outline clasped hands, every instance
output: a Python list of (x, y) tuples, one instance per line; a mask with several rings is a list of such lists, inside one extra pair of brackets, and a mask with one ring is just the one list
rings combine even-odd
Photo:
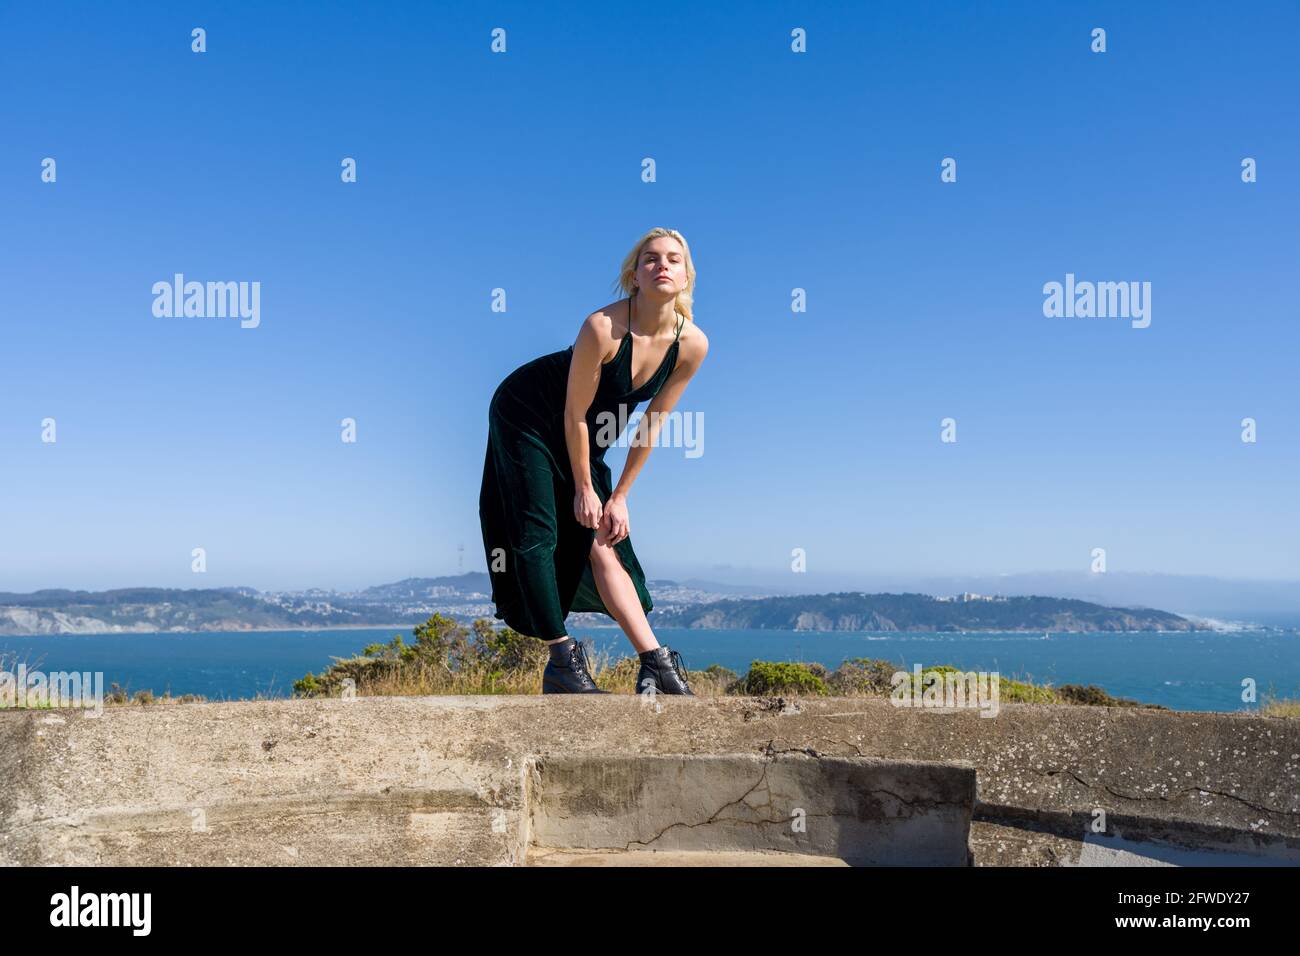
[(612, 494), (603, 506), (593, 487), (588, 486), (578, 490), (575, 495), (574, 504), (575, 519), (583, 526), (597, 530), (597, 541), (602, 544), (613, 545), (627, 537), (629, 533), (629, 516), (625, 497), (619, 494)]

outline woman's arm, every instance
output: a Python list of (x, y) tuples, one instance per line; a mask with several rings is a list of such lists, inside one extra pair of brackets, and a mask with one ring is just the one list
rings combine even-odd
[(594, 399), (600, 379), (604, 348), (600, 329), (596, 326), (596, 321), (609, 322), (608, 317), (598, 312), (588, 317), (581, 328), (574, 346), (568, 378), (564, 416), (566, 443), (575, 484), (574, 514), (577, 521), (585, 527), (598, 528), (602, 512), (601, 502), (592, 485), (590, 469), (590, 439), (586, 416)]
[(638, 423), (636, 436), (631, 446), (619, 481), (605, 505), (602, 517), (607, 526), (608, 544), (614, 544), (628, 536), (629, 520), (627, 510), (627, 495), (658, 437), (665, 416), (672, 411), (689, 382), (701, 365), (708, 350), (708, 341), (702, 331), (694, 328), (690, 337), (681, 341), (679, 359), (668, 379), (648, 405), (645, 413)]

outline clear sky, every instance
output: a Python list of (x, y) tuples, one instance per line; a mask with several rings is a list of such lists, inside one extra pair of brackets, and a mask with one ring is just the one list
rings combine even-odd
[[(633, 240), (656, 224), (683, 231), (698, 271), (694, 314), (712, 349), (678, 408), (704, 416), (704, 455), (656, 448), (630, 494), (631, 540), (652, 579), (728, 565), (782, 573), (802, 547), (811, 571), (985, 573), (1088, 568), (1093, 548), (1106, 548), (1108, 570), (1300, 578), (1297, 259), (1300, 251), (1299, 7), (1294, 3), (588, 4), (42, 3), (0, 5), (0, 590), (133, 586), (359, 587), (410, 576), (485, 569), (477, 508), (491, 390), (518, 364), (572, 343), (584, 315), (615, 298), (610, 285)], [(196, 281), (260, 281), (260, 322), (153, 315), (153, 284), (180, 273)], [(1150, 282), (1151, 320), (1045, 317), (1043, 285), (1081, 280)], [(206, 548), (208, 573), (190, 572), (192, 548)], [(357, 183), (341, 182), (342, 158), (357, 160)], [(206, 29), (207, 52), (191, 52), (193, 27)], [(1243, 158), (1256, 159), (1258, 182), (1242, 183)], [(793, 29), (807, 30), (807, 53), (791, 52)], [(492, 289), (506, 289), (508, 312), (492, 312)], [(957, 182), (940, 182), (945, 157), (957, 160)], [(1241, 441), (1244, 417), (1256, 419), (1258, 442)], [(339, 439), (345, 417), (357, 420), (357, 442)], [(506, 30), (507, 53), (491, 52), (493, 29)], [(790, 310), (794, 288), (807, 290), (807, 312)], [(1093, 28), (1106, 29), (1106, 52), (1091, 52)], [(655, 159), (657, 182), (641, 181), (643, 158)], [(939, 440), (947, 417), (956, 419), (956, 443)], [(56, 160), (56, 182), (41, 182), (44, 158)], [(41, 441), (45, 418), (55, 419), (57, 442)]]

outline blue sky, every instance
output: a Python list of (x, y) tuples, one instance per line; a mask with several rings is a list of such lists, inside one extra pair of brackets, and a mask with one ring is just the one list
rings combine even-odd
[[(1297, 260), (1300, 193), (1296, 4), (713, 4), (691, 9), (610, 3), (568, 10), (544, 5), (51, 3), (0, 6), (0, 344), (0, 589), (136, 586), (358, 587), (409, 576), (485, 569), (477, 507), (491, 390), (518, 364), (571, 343), (585, 314), (610, 301), (619, 261), (645, 229), (666, 224), (686, 234), (698, 272), (694, 313), (712, 351), (678, 407), (705, 419), (703, 456), (656, 448), (630, 495), (632, 541), (650, 578), (732, 569), (788, 574), (793, 547), (806, 549), (809, 571), (985, 573), (1088, 568), (1093, 547), (1106, 548), (1108, 570), (1300, 578)], [(180, 272), (190, 279), (261, 282), (261, 323), (153, 316), (151, 286)], [(1082, 280), (1151, 282), (1152, 323), (1043, 316), (1043, 285), (1070, 273)], [(208, 573), (190, 572), (191, 548), (206, 548)], [(340, 182), (341, 158), (357, 159), (358, 182)], [(1258, 183), (1241, 183), (1242, 158), (1258, 160)], [(792, 28), (807, 29), (807, 54), (790, 52)], [(342, 418), (357, 419), (358, 442), (339, 441)], [(1240, 420), (1257, 419), (1259, 441), (1242, 443)], [(957, 443), (940, 442), (942, 418), (957, 419)], [(943, 158), (957, 159), (958, 182), (940, 183)], [(495, 27), (507, 30), (508, 53), (489, 52)], [(1092, 28), (1107, 29), (1107, 52), (1090, 52)], [(793, 288), (807, 289), (808, 312), (790, 312)], [(190, 51), (193, 27), (207, 29), (207, 53)], [(495, 287), (507, 290), (508, 313), (489, 310)], [(640, 181), (645, 156), (657, 161), (657, 183)], [(44, 418), (57, 420), (57, 443), (40, 441)], [(43, 158), (57, 160), (57, 182), (41, 182)]]

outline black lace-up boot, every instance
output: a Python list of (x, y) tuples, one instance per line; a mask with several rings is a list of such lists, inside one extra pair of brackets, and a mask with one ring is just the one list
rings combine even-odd
[(687, 681), (687, 672), (680, 653), (662, 645), (651, 650), (639, 653), (640, 667), (636, 683), (636, 693), (644, 693), (647, 681), (654, 685), (656, 693), (684, 695), (695, 696), (689, 687)]
[(611, 693), (608, 691), (599, 689), (590, 674), (583, 646), (571, 637), (550, 645), (550, 659), (544, 670), (542, 693)]

